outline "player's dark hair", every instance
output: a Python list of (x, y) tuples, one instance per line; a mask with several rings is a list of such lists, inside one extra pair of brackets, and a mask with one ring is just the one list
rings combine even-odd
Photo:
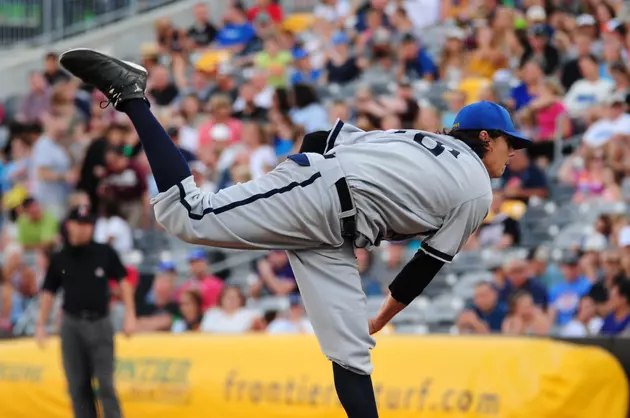
[[(453, 137), (463, 142), (468, 146), (482, 159), (484, 158), (488, 151), (487, 143), (480, 139), (479, 137), (481, 130), (467, 130), (454, 129), (450, 130), (444, 130), (438, 133)], [(501, 131), (491, 130), (487, 130), (490, 137), (494, 139), (504, 135)]]

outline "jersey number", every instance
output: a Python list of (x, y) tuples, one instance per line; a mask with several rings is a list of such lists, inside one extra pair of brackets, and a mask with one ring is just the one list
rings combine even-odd
[[(425, 136), (419, 133), (414, 136), (413, 140), (422, 146), (427, 150), (437, 157), (441, 155), (444, 151), (448, 151), (451, 155), (457, 158), (460, 153), (459, 151), (448, 148), (441, 142)], [(394, 132), (397, 134), (403, 134), (407, 132), (403, 130)]]

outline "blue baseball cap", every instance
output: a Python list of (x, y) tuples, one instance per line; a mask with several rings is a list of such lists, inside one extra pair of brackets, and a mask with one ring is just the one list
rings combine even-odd
[(293, 57), (293, 58), (297, 60), (301, 59), (306, 58), (309, 56), (307, 51), (305, 49), (299, 48), (297, 48), (292, 51)]
[(188, 256), (188, 260), (189, 262), (201, 260), (207, 260), (208, 258), (206, 252), (202, 249), (194, 249), (189, 252)]
[(172, 261), (162, 261), (158, 266), (158, 272), (176, 271), (176, 267), (174, 262)]
[(336, 31), (338, 32), (334, 33), (331, 39), (331, 43), (336, 46), (338, 45), (347, 44), (351, 41), (349, 37), (345, 32), (341, 31)]
[(462, 108), (456, 116), (452, 129), (457, 130), (493, 130), (502, 132), (508, 138), (514, 149), (519, 149), (526, 148), (531, 145), (532, 141), (517, 133), (508, 111), (500, 105), (486, 101), (473, 103)]

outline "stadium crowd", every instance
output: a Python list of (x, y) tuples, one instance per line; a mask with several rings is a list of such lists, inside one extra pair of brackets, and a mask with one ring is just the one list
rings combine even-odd
[[(250, 8), (232, 1), (223, 16), (210, 16), (204, 2), (194, 6), (194, 26), (177, 28), (166, 17), (155, 22), (155, 39), (146, 41), (135, 60), (150, 70), (148, 93), (153, 110), (189, 162), (199, 188), (209, 193), (263, 175), (299, 147), (303, 134), (330, 127), (338, 117), (365, 130), (411, 128), (433, 131), (449, 129), (459, 108), (482, 99), (501, 103), (511, 111), (519, 129), (536, 142), (529, 151), (516, 154), (502, 179), (494, 185), (494, 201), (489, 215), (454, 262), (389, 332), (502, 333), (524, 335), (630, 335), (630, 224), (626, 205), (630, 199), (630, 13), (618, 0), (486, 0), (438, 1), (372, 0), (320, 0), (309, 14), (289, 14), (274, 0), (256, 0)], [(164, 256), (148, 271), (130, 255), (138, 252), (138, 239), (159, 233), (148, 202), (157, 191), (137, 136), (126, 116), (102, 105), (104, 96), (68, 77), (57, 65), (56, 53), (46, 55), (41, 71), (30, 73), (30, 85), (15, 107), (6, 104), (1, 115), (8, 132), (2, 154), (2, 283), (0, 289), (0, 333), (12, 336), (28, 334), (37, 309), (37, 297), (51, 252), (64, 242), (64, 220), (70, 208), (89, 203), (96, 217), (93, 240), (110, 243), (126, 262), (130, 280), (137, 288), (138, 331), (312, 333), (285, 252), (273, 251), (252, 261), (249, 275), (212, 267), (226, 260), (204, 248), (186, 248), (185, 260)], [(357, 260), (368, 302), (381, 300), (389, 282), (420, 245), (417, 241), (386, 243), (372, 252), (356, 249)], [(112, 313), (120, 307), (116, 286), (112, 284)]]

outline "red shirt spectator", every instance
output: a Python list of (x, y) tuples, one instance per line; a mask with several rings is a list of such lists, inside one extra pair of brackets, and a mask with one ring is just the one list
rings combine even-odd
[(282, 9), (280, 5), (272, 2), (272, 0), (257, 0), (256, 5), (249, 9), (247, 13), (247, 17), (250, 22), (253, 22), (257, 16), (261, 13), (265, 13), (269, 15), (274, 23), (281, 23), (283, 19), (283, 13)]
[(179, 300), (184, 291), (195, 290), (201, 294), (202, 300), (202, 308), (204, 311), (217, 305), (219, 301), (224, 285), (223, 281), (209, 273), (209, 265), (206, 253), (200, 249), (194, 249), (189, 255), (190, 269), (193, 277), (178, 288), (176, 294), (176, 299)]

